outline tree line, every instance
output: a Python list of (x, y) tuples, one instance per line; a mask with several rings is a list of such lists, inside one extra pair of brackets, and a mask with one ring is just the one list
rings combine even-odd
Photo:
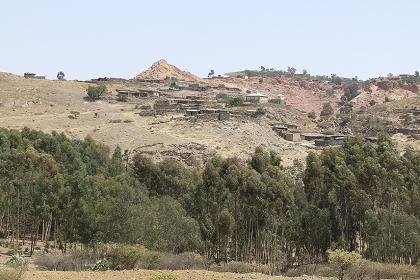
[(258, 148), (246, 162), (235, 158), (213, 157), (201, 167), (192, 168), (173, 160), (153, 161), (140, 153), (130, 157), (118, 147), (113, 150), (90, 139), (74, 140), (55, 132), (48, 134), (26, 128), (20, 131), (0, 128), (0, 236), (13, 242), (15, 253), (20, 251), (19, 241), (31, 243), (31, 254), (38, 240), (50, 241), (64, 252), (70, 244), (79, 243), (93, 247), (103, 243), (141, 244), (150, 249), (176, 253), (195, 251), (218, 262), (234, 260), (269, 265), (276, 269), (284, 269), (294, 265), (325, 261), (328, 249), (341, 249), (360, 252), (363, 256), (374, 261), (417, 264), (419, 260), (420, 234), (420, 153), (411, 149), (400, 155), (388, 137), (381, 137), (375, 145), (356, 138), (348, 138), (342, 146), (308, 154), (305, 165), (297, 161), (291, 167), (284, 167), (278, 154)]

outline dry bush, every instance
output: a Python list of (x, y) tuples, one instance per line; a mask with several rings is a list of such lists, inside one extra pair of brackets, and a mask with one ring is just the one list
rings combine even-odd
[[(420, 279), (420, 272), (418, 267), (408, 265), (392, 264), (378, 263), (365, 260), (361, 260), (359, 264), (352, 267), (346, 272), (344, 279), (349, 280), (367, 280), (390, 279), (401, 279), (405, 280), (412, 279)], [(305, 275), (312, 275), (330, 278), (336, 275), (335, 270), (328, 265), (324, 264), (309, 264), (307, 265), (303, 265), (289, 270), (283, 275), (290, 277), (297, 277)]]
[(347, 273), (346, 278), (350, 280), (366, 280), (389, 279), (420, 279), (420, 269), (417, 267), (408, 265), (396, 264), (390, 264), (373, 262), (365, 260), (361, 264), (350, 269)]
[(234, 261), (230, 262), (217, 265), (211, 265), (210, 270), (218, 272), (224, 272), (243, 273), (248, 273), (255, 272), (265, 274), (270, 274), (270, 269), (268, 265), (260, 265), (242, 262)]
[(172, 254), (168, 254), (163, 257), (159, 266), (159, 269), (164, 270), (175, 270), (198, 269), (204, 269), (206, 265), (206, 259), (202, 256), (196, 253), (192, 253), (186, 252), (187, 253), (176, 254), (178, 255)]
[(12, 267), (14, 268), (8, 267), (0, 267), (0, 280), (18, 280), (23, 279), (24, 274), (26, 270), (26, 266), (21, 266), (19, 267)]
[(329, 266), (325, 264), (309, 264), (305, 265), (302, 265), (295, 268), (290, 269), (286, 271), (285, 276), (292, 277), (297, 277), (305, 275), (314, 275), (322, 277), (334, 277), (335, 273), (333, 269)]
[(95, 264), (96, 256), (91, 255), (87, 252), (77, 251), (72, 252), (72, 253), (64, 255), (60, 253), (54, 254), (46, 254), (36, 258), (34, 262), (40, 269), (52, 271), (81, 271), (89, 269), (93, 265)]

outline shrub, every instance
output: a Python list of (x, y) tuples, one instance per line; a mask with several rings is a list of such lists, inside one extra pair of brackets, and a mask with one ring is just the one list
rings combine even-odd
[(94, 100), (100, 99), (105, 93), (106, 95), (107, 89), (105, 85), (99, 85), (97, 86), (89, 86), (86, 91), (87, 91), (87, 96), (88, 94), (89, 99)]
[(228, 94), (226, 93), (219, 93), (216, 95), (216, 99), (219, 100), (223, 101), (224, 102), (228, 102), (229, 98), (230, 98)]
[(146, 269), (156, 269), (160, 266), (163, 256), (163, 254), (159, 252), (155, 251), (147, 250), (145, 250), (141, 252), (140, 257), (136, 266), (137, 268)]
[(322, 116), (331, 116), (334, 110), (333, 109), (330, 103), (324, 103), (323, 106), (323, 108), (320, 114)]
[(64, 255), (58, 254), (60, 255), (50, 254), (45, 254), (35, 259), (34, 263), (41, 269), (46, 270), (53, 271), (57, 271), (63, 270), (63, 265), (66, 261), (66, 259)]
[(128, 98), (127, 94), (123, 94), (119, 93), (117, 95), (117, 100), (121, 102), (125, 102), (129, 99)]
[(76, 111), (70, 111), (70, 115), (68, 117), (71, 119), (78, 119), (80, 115), (80, 112)]
[(339, 280), (343, 280), (345, 272), (352, 267), (359, 265), (362, 259), (362, 257), (359, 253), (355, 252), (350, 252), (339, 249), (337, 250), (329, 250), (327, 251), (328, 255), (328, 262), (329, 262), (336, 273), (336, 275)]
[(39, 257), (35, 259), (34, 264), (38, 266), (40, 269), (52, 271), (80, 271), (85, 270), (93, 266), (97, 257), (94, 255), (90, 255), (86, 252), (76, 251), (66, 255), (60, 253), (56, 254), (46, 254)]
[(342, 101), (346, 102), (351, 100), (360, 94), (358, 85), (356, 82), (352, 82), (344, 87), (344, 94), (341, 98)]
[(6, 265), (13, 267), (17, 267), (24, 266), (26, 262), (24, 258), (19, 254), (14, 254), (16, 255), (12, 255), (10, 259), (6, 262)]
[(270, 274), (270, 268), (266, 265), (260, 265), (242, 262), (234, 261), (230, 262), (217, 265), (210, 266), (210, 270), (218, 272), (224, 272), (243, 273), (249, 273), (254, 272), (266, 274)]
[(377, 102), (374, 100), (370, 100), (369, 103), (370, 106), (372, 106), (376, 105)]
[(259, 108), (256, 109), (255, 115), (257, 116), (261, 116), (265, 114), (266, 113), (264, 109), (259, 107)]
[(229, 100), (229, 104), (232, 106), (239, 106), (243, 105), (244, 101), (245, 101), (243, 97), (241, 96), (236, 96), (234, 97)]
[(202, 256), (196, 253), (185, 252), (180, 254), (168, 254), (163, 257), (159, 266), (159, 269), (166, 270), (176, 270), (197, 269), (204, 269), (206, 265), (206, 259)]
[(116, 120), (111, 120), (108, 122), (113, 123), (120, 123), (123, 121), (120, 119), (114, 119)]
[(308, 113), (308, 117), (312, 119), (316, 119), (316, 114), (313, 110), (312, 112)]
[(176, 280), (177, 278), (176, 276), (171, 273), (166, 272), (162, 272), (157, 274), (156, 274), (151, 277), (150, 280)]
[(347, 277), (351, 280), (375, 279), (419, 279), (420, 275), (419, 269), (414, 266), (399, 264), (392, 264), (372, 262), (366, 260), (362, 260), (358, 265), (350, 268), (347, 273)]
[(134, 121), (130, 119), (126, 119), (125, 121), (124, 119), (124, 123), (129, 123), (134, 122)]
[(178, 89), (179, 88), (175, 81), (171, 82), (171, 83), (169, 87), (171, 89)]
[(106, 255), (106, 257), (109, 261), (109, 268), (112, 270), (131, 270), (135, 268), (141, 257), (141, 252), (146, 249), (142, 247), (126, 246), (122, 246), (120, 247), (116, 247), (112, 249)]
[(150, 110), (151, 109), (151, 105), (141, 105), (139, 108), (142, 110)]
[(0, 279), (3, 280), (18, 280), (23, 279), (24, 274), (26, 270), (26, 267), (24, 266), (20, 266), (22, 267), (10, 268), (0, 268)]
[(105, 257), (109, 262), (109, 268), (113, 270), (131, 270), (136, 268), (149, 269), (157, 269), (159, 266), (163, 257), (162, 253), (156, 251), (152, 251), (145, 248), (141, 246), (121, 246), (110, 249), (110, 251), (106, 253)]
[(93, 266), (91, 268), (92, 271), (106, 271), (110, 269), (110, 264), (108, 260), (104, 258), (97, 260)]

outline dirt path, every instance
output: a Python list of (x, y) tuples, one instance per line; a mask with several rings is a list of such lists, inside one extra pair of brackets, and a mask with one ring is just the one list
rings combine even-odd
[[(141, 270), (137, 271), (117, 271), (95, 272), (76, 272), (30, 271), (26, 273), (24, 279), (27, 280), (101, 280), (137, 280), (160, 279), (194, 280), (232, 280), (236, 279), (245, 280), (299, 280), (310, 279), (319, 280), (323, 278), (311, 277), (299, 277), (293, 278), (277, 276), (271, 276), (253, 273), (249, 274), (222, 273), (218, 272), (202, 271), (158, 271)], [(162, 275), (169, 275), (174, 277), (172, 278), (163, 278)]]

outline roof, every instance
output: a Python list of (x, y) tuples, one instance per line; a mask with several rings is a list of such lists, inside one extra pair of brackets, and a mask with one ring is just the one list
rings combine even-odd
[(245, 96), (248, 97), (269, 97), (265, 95), (260, 93), (252, 93)]

